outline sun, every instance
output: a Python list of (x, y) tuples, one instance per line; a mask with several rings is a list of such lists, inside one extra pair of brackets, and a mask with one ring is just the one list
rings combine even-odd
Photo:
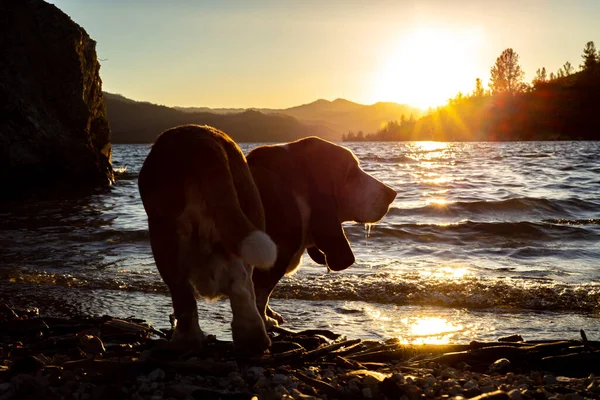
[(478, 73), (477, 56), (478, 48), (482, 43), (483, 34), (479, 29), (462, 30), (426, 26), (412, 29), (391, 42), (381, 51), (385, 51), (384, 62), (374, 74), (372, 98), (376, 101), (390, 101), (409, 104), (423, 109), (445, 104), (448, 99), (455, 96), (459, 91), (465, 93), (473, 89)]

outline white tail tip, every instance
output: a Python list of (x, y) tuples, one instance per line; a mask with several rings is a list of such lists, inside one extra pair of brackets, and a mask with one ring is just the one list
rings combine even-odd
[(260, 269), (269, 269), (275, 263), (277, 256), (277, 248), (275, 244), (266, 233), (257, 230), (249, 234), (242, 242), (240, 248), (240, 256), (243, 261)]

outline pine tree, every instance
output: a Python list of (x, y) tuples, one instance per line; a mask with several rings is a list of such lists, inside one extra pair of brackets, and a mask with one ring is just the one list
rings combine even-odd
[(572, 65), (568, 60), (563, 66), (562, 68), (565, 76), (568, 76), (574, 73), (574, 69)]
[(545, 67), (540, 68), (542, 69), (536, 69), (536, 74), (533, 80), (532, 79), (532, 84), (535, 86), (541, 83), (547, 82), (547, 73)]
[(504, 92), (513, 94), (522, 90), (523, 88), (522, 81), (524, 74), (518, 62), (519, 58), (518, 54), (510, 47), (502, 52), (500, 56), (497, 59), (495, 65), (490, 69), (491, 77), (489, 86), (493, 93), (500, 93)]
[(587, 42), (582, 55), (583, 60), (583, 64), (580, 66), (583, 71), (591, 71), (597, 67), (598, 63), (598, 54), (595, 45), (593, 41)]
[(483, 87), (482, 82), (480, 78), (476, 78), (475, 84), (475, 88), (472, 95), (475, 97), (479, 98), (484, 96), (485, 92)]

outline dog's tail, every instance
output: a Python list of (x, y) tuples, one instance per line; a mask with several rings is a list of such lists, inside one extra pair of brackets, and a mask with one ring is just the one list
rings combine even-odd
[(196, 195), (200, 195), (205, 204), (209, 215), (213, 218), (216, 229), (226, 250), (242, 259), (246, 263), (261, 269), (269, 269), (275, 263), (277, 256), (277, 247), (268, 235), (252, 223), (242, 208), (240, 201), (246, 205), (246, 209), (253, 210), (259, 209), (257, 221), (264, 220), (264, 214), (260, 197), (242, 153), (232, 141), (231, 144), (236, 147), (238, 151), (227, 151), (222, 147), (213, 142), (215, 146), (194, 159), (196, 173), (192, 179), (201, 186), (200, 193), (194, 193), (194, 183), (187, 185), (188, 191), (186, 195), (188, 204), (197, 200)]

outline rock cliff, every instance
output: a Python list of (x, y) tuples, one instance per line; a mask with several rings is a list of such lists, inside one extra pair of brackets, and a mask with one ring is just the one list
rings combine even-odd
[(82, 28), (56, 7), (41, 0), (0, 0), (0, 177), (3, 187), (0, 191), (0, 199), (13, 198), (48, 191), (78, 189), (109, 183), (113, 180), (111, 161), (110, 128), (107, 120), (99, 73), (100, 66), (96, 56), (95, 43)]

